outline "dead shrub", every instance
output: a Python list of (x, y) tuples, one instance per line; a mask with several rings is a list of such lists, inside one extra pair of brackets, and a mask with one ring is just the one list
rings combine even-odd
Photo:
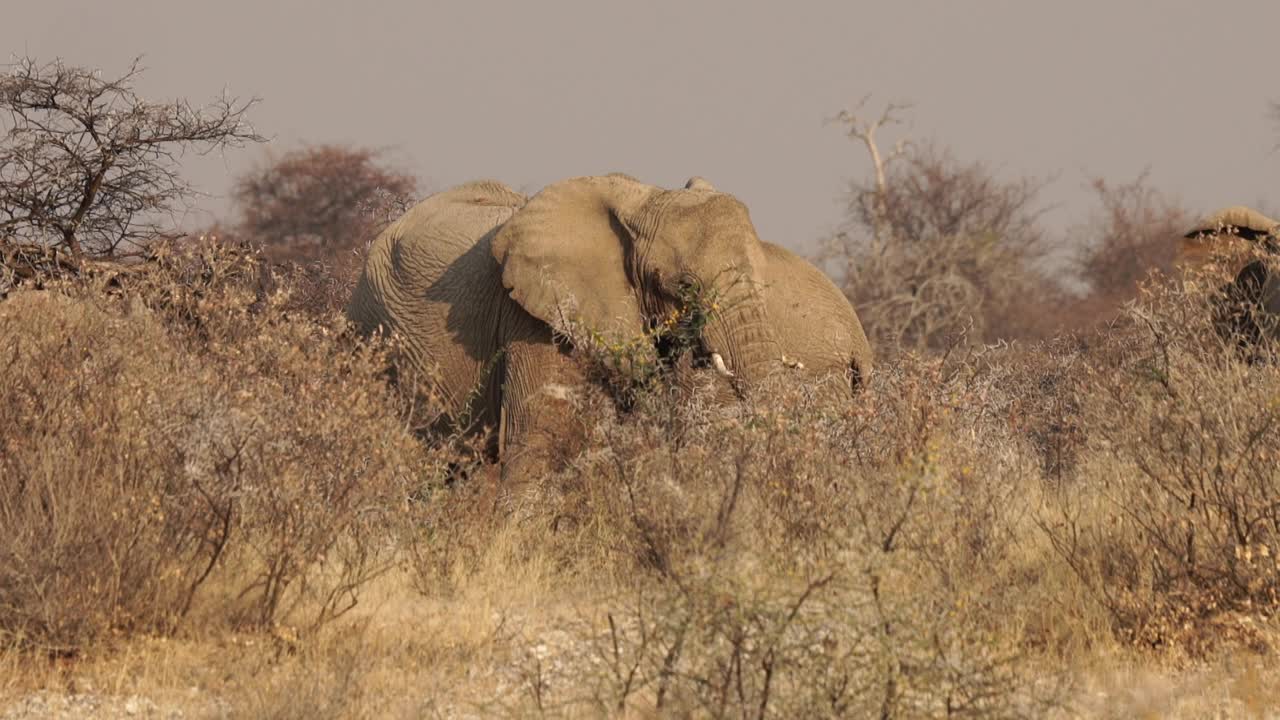
[[(212, 378), (205, 368), (192, 368), (168, 348), (162, 328), (144, 318), (113, 317), (97, 307), (49, 293), (22, 293), (0, 305), (0, 331), (8, 345), (0, 380), (0, 425), (4, 451), (0, 460), (0, 516), (6, 531), (0, 539), (0, 627), (7, 638), (64, 653), (100, 638), (111, 629), (162, 629), (171, 625), (201, 581), (203, 571), (221, 551), (219, 526), (202, 510), (197, 487), (175, 487), (173, 474), (184, 466), (175, 420), (201, 404), (200, 392)], [(153, 382), (170, 377), (189, 377), (194, 393), (163, 393)]]
[(416, 203), (419, 181), (412, 175), (388, 165), (381, 151), (340, 145), (319, 145), (299, 147), (280, 156), (269, 155), (256, 167), (237, 178), (233, 194), (239, 219), (237, 233), (261, 245), (273, 260), (293, 261), (303, 265), (319, 260), (329, 265), (344, 265), (383, 229)]
[(59, 285), (62, 293), (19, 291), (0, 304), (0, 335), (7, 339), (0, 382), (0, 474), (9, 479), (0, 489), (0, 516), (7, 531), (0, 540), (0, 634), (24, 644), (68, 653), (115, 632), (173, 631), (192, 610), (215, 622), (259, 626), (288, 621), (318, 626), (353, 606), (362, 586), (392, 566), (399, 513), (407, 499), (442, 476), (452, 451), (433, 452), (415, 440), (411, 407), (384, 383), (385, 351), (351, 342), (339, 317), (320, 323), (280, 311), (287, 283), (271, 296), (258, 293), (254, 259), (234, 249), (211, 244), (160, 255), (111, 282), (110, 294), (91, 276)]
[(225, 714), (274, 720), (352, 717), (371, 717), (387, 710), (369, 690), (367, 676), (369, 672), (367, 641), (362, 637), (364, 628), (358, 625), (352, 629), (344, 629), (326, 642), (302, 648), (298, 657), (288, 659), (265, 657), (238, 658), (239, 662), (257, 666), (245, 673), (244, 687), (229, 708), (221, 708)]
[[(891, 595), (868, 576), (834, 570), (810, 575), (763, 567), (734, 567), (683, 577), (681, 583), (661, 584), (637, 581), (629, 593), (613, 597), (603, 622), (579, 625), (577, 639), (589, 648), (590, 668), (568, 694), (556, 699), (554, 680), (528, 671), (528, 701), (537, 708), (587, 707), (604, 714), (626, 712), (685, 715), (771, 717), (919, 716), (978, 717), (1018, 717), (1040, 704), (1013, 669), (1017, 654), (993, 638), (967, 633), (951, 611), (925, 619), (937, 610), (921, 598)], [(540, 679), (544, 682), (541, 695), (533, 691)]]
[[(664, 396), (644, 395), (621, 416), (606, 399), (589, 400), (578, 410), (592, 435), (591, 449), (523, 494), (513, 518), (479, 528), (465, 520), (439, 532), (448, 537), (470, 534), (471, 547), (493, 547), (497, 533), (515, 533), (502, 547), (520, 549), (505, 562), (524, 564), (540, 559), (569, 576), (607, 577), (580, 622), (563, 629), (593, 656), (566, 681), (534, 656), (523, 666), (526, 694), (513, 712), (563, 712), (587, 706), (598, 712), (775, 716), (888, 714), (1017, 715), (1047, 699), (1016, 672), (1024, 628), (1014, 620), (1027, 560), (1020, 545), (1039, 495), (1036, 455), (995, 416), (975, 412), (997, 388), (974, 383), (936, 362), (909, 357), (887, 369), (856, 404), (838, 403), (823, 385), (775, 377), (749, 406), (723, 406), (700, 394), (673, 407)], [(458, 518), (472, 498), (455, 489), (440, 496), (439, 519)], [(422, 587), (442, 585), (439, 565), (420, 565)], [(456, 555), (455, 574), (478, 559)]]
[(179, 172), (179, 157), (188, 151), (214, 152), (267, 140), (248, 124), (246, 115), (257, 99), (242, 102), (225, 94), (201, 106), (182, 99), (156, 103), (139, 96), (133, 87), (144, 71), (139, 56), (118, 76), (105, 75), (97, 68), (66, 65), (60, 58), (42, 64), (29, 57), (14, 57), (0, 76), (0, 229), (0, 239), (63, 249), (75, 258), (136, 255), (170, 230), (166, 220), (196, 193)]
[(288, 261), (272, 265), (273, 278), (278, 277), (287, 278), (290, 290), (280, 310), (289, 313), (302, 313), (318, 319), (331, 317), (344, 313), (357, 279), (362, 268), (363, 255), (353, 255), (343, 258), (336, 258), (331, 262), (317, 260), (304, 263)]
[(1078, 335), (1064, 334), (1051, 339), (1028, 343), (1015, 342), (988, 346), (952, 356), (948, 361), (962, 377), (998, 391), (987, 397), (985, 412), (1004, 421), (1012, 432), (1030, 442), (1040, 459), (1042, 477), (1047, 483), (1058, 484), (1072, 478), (1084, 447), (1088, 429), (1081, 414), (1082, 396), (1090, 391), (1085, 367), (1087, 360), (1104, 341), (1104, 337), (1093, 332)]
[(1216, 645), (1214, 633), (1201, 633), (1221, 613), (1276, 607), (1280, 567), (1277, 556), (1280, 528), (1280, 468), (1274, 455), (1280, 444), (1280, 375), (1274, 362), (1242, 363), (1230, 338), (1221, 338), (1212, 324), (1212, 301), (1217, 279), (1192, 276), (1184, 283), (1147, 286), (1140, 301), (1129, 306), (1109, 337), (1107, 349), (1088, 360), (1088, 378), (1095, 391), (1088, 396), (1082, 415), (1090, 431), (1089, 453), (1076, 483), (1066, 487), (1046, 528), (1054, 546), (1111, 615), (1118, 634), (1146, 646), (1172, 648), (1196, 656)]
[(1091, 183), (1103, 210), (1080, 234), (1089, 239), (1080, 249), (1075, 261), (1080, 276), (1088, 285), (1092, 296), (1115, 312), (1121, 304), (1137, 296), (1139, 285), (1153, 270), (1169, 277), (1172, 273), (1179, 245), (1177, 241), (1192, 223), (1190, 213), (1147, 184), (1146, 172), (1130, 183), (1113, 184), (1096, 177)]

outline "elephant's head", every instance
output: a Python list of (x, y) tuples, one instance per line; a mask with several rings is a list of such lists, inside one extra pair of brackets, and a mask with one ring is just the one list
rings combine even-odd
[(1234, 240), (1257, 244), (1262, 246), (1272, 253), (1280, 252), (1280, 248), (1275, 237), (1280, 230), (1280, 223), (1250, 208), (1243, 206), (1231, 206), (1217, 211), (1199, 220), (1183, 237), (1179, 253), (1179, 265), (1199, 266), (1207, 261), (1215, 249), (1224, 247)]
[(759, 277), (764, 263), (763, 248), (744, 205), (732, 196), (703, 188), (665, 190), (622, 175), (574, 178), (547, 186), (501, 228), (493, 238), (492, 249), (512, 298), (534, 317), (555, 326), (567, 319), (618, 340), (636, 338), (678, 310), (690, 295), (714, 299), (716, 305), (697, 335), (694, 351), (722, 373), (750, 383), (780, 364), (783, 353), (762, 299)]

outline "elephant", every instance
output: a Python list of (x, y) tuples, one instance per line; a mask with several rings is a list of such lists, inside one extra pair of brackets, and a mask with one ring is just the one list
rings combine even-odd
[[(1220, 287), (1213, 299), (1213, 323), (1219, 335), (1236, 346), (1250, 362), (1258, 361), (1263, 340), (1280, 340), (1280, 276), (1265, 260), (1254, 260), (1243, 267), (1232, 281)], [(1271, 256), (1280, 256), (1280, 223), (1248, 207), (1233, 206), (1212, 213), (1199, 221), (1184, 235), (1181, 257), (1197, 261), (1209, 256), (1215, 243), (1234, 238), (1258, 245)]]
[(853, 308), (823, 273), (796, 255), (759, 239), (745, 204), (698, 178), (673, 191), (618, 174), (578, 177), (552, 183), (530, 198), (494, 180), (468, 182), (425, 199), (384, 230), (372, 243), (346, 312), (359, 333), (391, 332), (401, 336), (405, 368), (429, 379), (455, 429), (488, 434), (490, 456), (500, 461), (502, 478), (525, 477), (547, 469), (548, 455), (560, 440), (573, 398), (588, 380), (571, 356), (571, 343), (590, 336), (613, 348), (652, 335), (653, 329), (688, 311), (690, 295), (711, 299), (711, 309), (690, 326), (696, 334), (685, 346), (692, 365), (709, 370), (741, 396), (772, 372), (845, 372), (850, 396), (871, 376), (871, 351)]

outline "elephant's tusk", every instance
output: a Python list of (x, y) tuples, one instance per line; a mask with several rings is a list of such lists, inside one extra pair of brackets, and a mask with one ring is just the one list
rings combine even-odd
[(721, 375), (727, 377), (733, 377), (734, 375), (726, 366), (722, 357), (719, 353), (712, 353), (710, 357), (715, 370)]

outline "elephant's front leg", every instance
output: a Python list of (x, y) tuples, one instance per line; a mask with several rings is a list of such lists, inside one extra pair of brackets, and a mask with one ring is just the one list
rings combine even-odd
[(502, 465), (502, 480), (505, 492), (518, 495), (530, 488), (532, 483), (557, 470), (581, 451), (585, 440), (585, 430), (577, 415), (581, 394), (586, 388), (581, 371), (574, 360), (551, 342), (550, 332), (536, 333), (509, 343), (505, 357), (499, 428), (499, 455)]

